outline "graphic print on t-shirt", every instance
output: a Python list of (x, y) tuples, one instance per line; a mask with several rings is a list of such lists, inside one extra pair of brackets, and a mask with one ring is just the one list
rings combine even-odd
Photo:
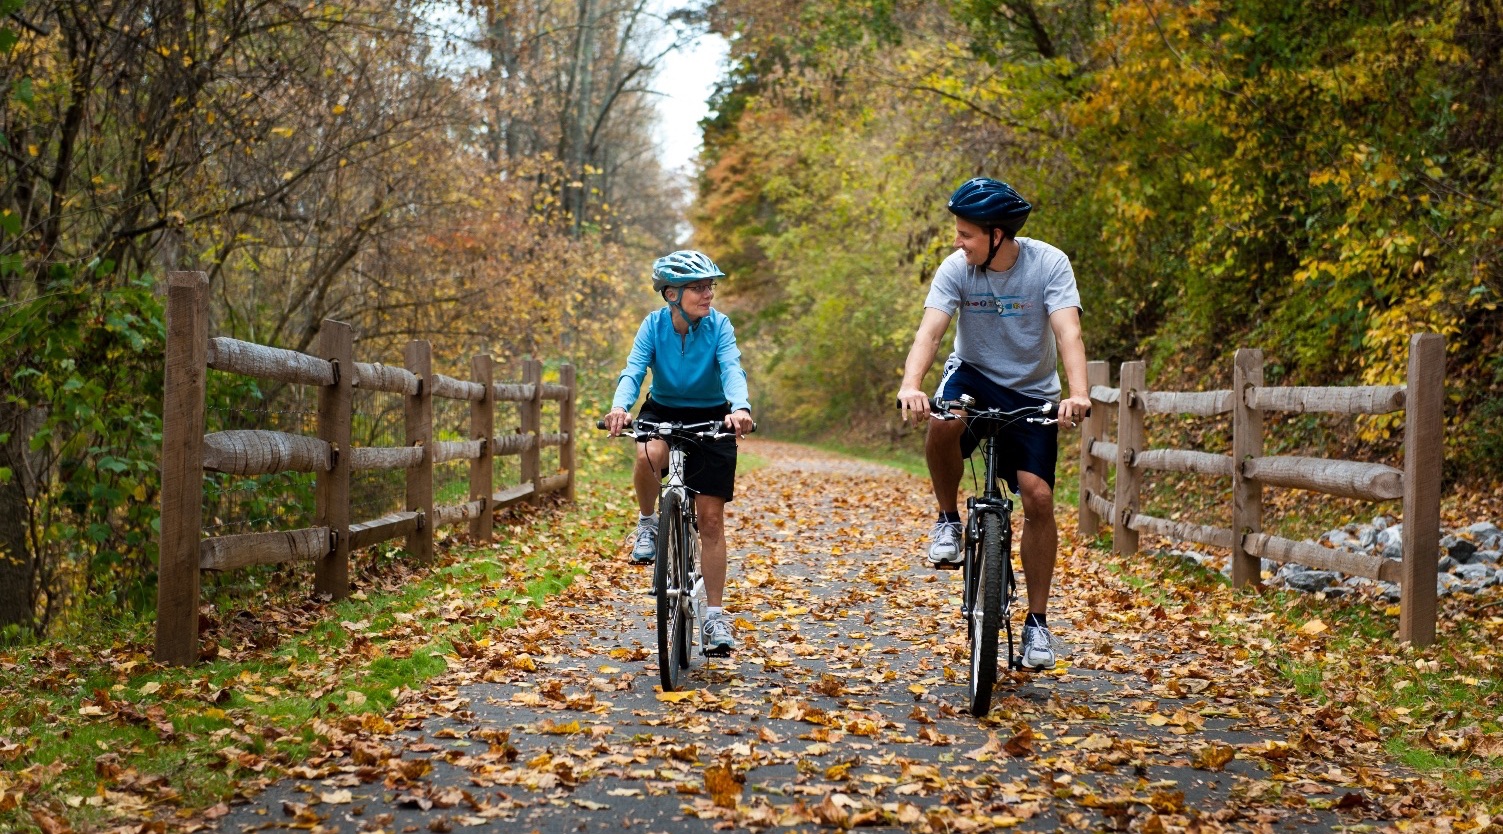
[(1022, 296), (1013, 295), (999, 296), (998, 297), (988, 292), (965, 298), (961, 303), (961, 307), (965, 312), (976, 313), (993, 313), (1003, 318), (1021, 316), (1029, 306)]

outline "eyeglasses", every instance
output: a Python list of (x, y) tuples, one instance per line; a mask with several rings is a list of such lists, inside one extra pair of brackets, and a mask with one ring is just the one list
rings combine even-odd
[(702, 295), (712, 293), (716, 290), (717, 282), (710, 281), (701, 283), (685, 285), (682, 289), (691, 290)]

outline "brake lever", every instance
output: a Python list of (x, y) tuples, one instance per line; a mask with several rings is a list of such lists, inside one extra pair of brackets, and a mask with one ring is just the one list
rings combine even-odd
[[(702, 432), (697, 435), (702, 439), (707, 439), (713, 441), (728, 438), (737, 437), (736, 432), (722, 423), (717, 425), (715, 429), (709, 432)], [(751, 428), (746, 434), (755, 433), (757, 425), (754, 421)]]

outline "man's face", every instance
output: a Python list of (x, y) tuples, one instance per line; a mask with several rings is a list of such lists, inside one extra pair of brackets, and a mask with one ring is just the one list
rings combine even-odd
[[(982, 266), (987, 258), (991, 241), (987, 230), (980, 226), (964, 219), (956, 218), (955, 223), (956, 234), (954, 242), (954, 246), (964, 252), (966, 262), (972, 266)], [(999, 233), (994, 230), (993, 234)]]

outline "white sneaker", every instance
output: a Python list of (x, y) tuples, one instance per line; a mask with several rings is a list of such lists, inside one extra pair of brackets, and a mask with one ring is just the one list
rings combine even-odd
[(708, 617), (702, 625), (701, 639), (705, 654), (712, 656), (727, 656), (736, 648), (736, 643), (733, 630), (728, 618), (722, 616)]
[(640, 519), (635, 535), (635, 539), (630, 558), (631, 564), (638, 565), (652, 564), (655, 560), (657, 545), (657, 521), (656, 517), (645, 519)]
[(1052, 670), (1057, 662), (1051, 633), (1047, 627), (1024, 624), (1022, 638), (1022, 665), (1037, 670)]
[(942, 521), (936, 523), (930, 535), (930, 543), (928, 551), (928, 561), (934, 565), (950, 565), (959, 564), (963, 559), (960, 549), (960, 541), (962, 530), (960, 522), (948, 522)]

